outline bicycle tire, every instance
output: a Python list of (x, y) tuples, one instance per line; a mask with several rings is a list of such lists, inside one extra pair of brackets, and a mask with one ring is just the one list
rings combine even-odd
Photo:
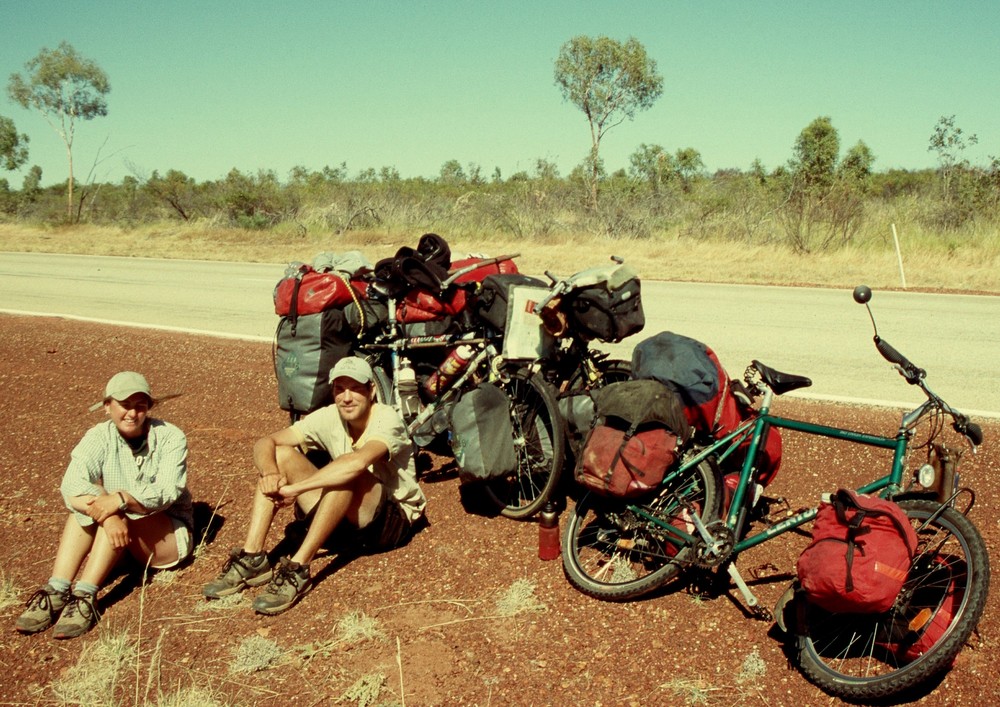
[(392, 384), (390, 375), (378, 365), (372, 364), (374, 376), (374, 382), (375, 402), (382, 403), (391, 406), (399, 412), (394, 400)]
[(795, 599), (804, 603), (796, 613), (800, 618), (796, 627), (799, 667), (808, 679), (826, 692), (846, 700), (868, 700), (888, 697), (917, 686), (949, 668), (978, 623), (985, 606), (991, 573), (986, 546), (973, 523), (953, 508), (946, 507), (938, 517), (926, 523), (941, 507), (936, 501), (906, 500), (898, 502), (918, 530), (919, 544), (907, 580), (893, 608), (884, 614), (868, 615), (831, 614), (809, 604), (803, 595)]
[(517, 468), (510, 474), (485, 482), (484, 487), (486, 495), (500, 510), (501, 515), (515, 519), (525, 519), (539, 512), (551, 496), (560, 478), (565, 457), (565, 436), (556, 401), (550, 385), (539, 376), (517, 374), (497, 384), (505, 393), (510, 403), (510, 417), (514, 431), (514, 438), (517, 455)]
[(675, 497), (680, 496), (700, 510), (699, 517), (706, 523), (717, 519), (721, 502), (721, 482), (715, 463), (706, 459), (686, 473), (664, 484), (646, 500), (616, 499), (587, 492), (577, 503), (567, 522), (563, 539), (563, 566), (567, 578), (576, 589), (592, 597), (607, 601), (627, 601), (651, 592), (675, 578), (690, 562), (695, 551), (690, 545), (679, 548), (666, 540), (667, 531), (631, 510), (637, 508), (663, 521), (693, 532), (693, 525), (685, 508)]

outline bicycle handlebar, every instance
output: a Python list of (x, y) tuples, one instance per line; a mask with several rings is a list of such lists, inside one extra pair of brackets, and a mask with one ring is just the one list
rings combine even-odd
[(884, 359), (893, 364), (908, 383), (920, 387), (927, 397), (929, 401), (904, 417), (904, 424), (908, 419), (912, 422), (917, 420), (931, 407), (951, 415), (953, 422), (952, 427), (960, 434), (965, 435), (974, 446), (979, 446), (983, 440), (982, 429), (978, 424), (971, 422), (967, 416), (951, 407), (927, 386), (925, 381), (926, 371), (913, 363), (887, 342), (879, 337), (869, 303), (872, 297), (872, 290), (867, 285), (858, 285), (853, 292), (853, 297), (856, 302), (865, 306), (869, 314), (875, 333), (873, 339), (877, 350)]
[(916, 384), (926, 376), (925, 370), (916, 366), (887, 342), (882, 339), (876, 333), (874, 340), (877, 349), (882, 356), (888, 361), (896, 365), (901, 374), (907, 381), (911, 385)]

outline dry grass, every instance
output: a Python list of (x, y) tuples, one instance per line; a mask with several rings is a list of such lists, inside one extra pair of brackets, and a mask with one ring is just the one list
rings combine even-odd
[(94, 642), (87, 646), (87, 650), (82, 651), (76, 664), (64, 671), (49, 687), (56, 701), (61, 704), (111, 705), (118, 703), (115, 697), (115, 688), (122, 676), (135, 659), (137, 651), (134, 641), (125, 633), (112, 633), (101, 631)]
[[(543, 242), (535, 240), (522, 241), (496, 234), (464, 239), (446, 235), (455, 256), (486, 251), (490, 256), (520, 252), (517, 262), (523, 272), (539, 274), (548, 269), (561, 276), (605, 261), (611, 255), (623, 256), (643, 278), (732, 283), (787, 284), (850, 287), (862, 281), (880, 289), (900, 287), (902, 279), (889, 228), (880, 226), (861, 240), (862, 245), (826, 253), (798, 255), (776, 246), (752, 246), (741, 243), (693, 240), (672, 233), (642, 240), (609, 239), (592, 236), (555, 236)], [(415, 246), (420, 234), (351, 233), (342, 237), (320, 232), (252, 231), (217, 228), (207, 224), (150, 226), (128, 232), (117, 228), (84, 226), (47, 229), (0, 223), (0, 250), (8, 251), (243, 261), (282, 264), (296, 260), (308, 262), (319, 252), (360, 250), (373, 262), (392, 255), (401, 245)], [(939, 289), (1000, 293), (1000, 235), (988, 232), (961, 238), (929, 233), (909, 224), (898, 224), (907, 289)]]
[(13, 577), (9, 576), (2, 570), (0, 570), (0, 610), (22, 603), (21, 593)]
[(275, 641), (258, 635), (251, 635), (250, 637), (243, 639), (234, 651), (235, 657), (229, 667), (230, 673), (250, 673), (262, 671), (277, 663), (284, 657), (284, 653)]

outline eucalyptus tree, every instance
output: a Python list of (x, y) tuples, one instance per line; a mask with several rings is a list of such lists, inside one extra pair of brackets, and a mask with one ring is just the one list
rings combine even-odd
[(38, 55), (25, 63), (25, 74), (13, 73), (8, 81), (8, 95), (21, 107), (38, 111), (60, 137), (65, 145), (68, 163), (67, 219), (72, 219), (74, 178), (73, 163), (73, 145), (77, 121), (106, 116), (108, 111), (106, 97), (110, 90), (110, 83), (107, 74), (93, 61), (82, 56), (67, 42), (63, 40), (55, 50), (42, 48)]
[(598, 184), (601, 168), (599, 153), (600, 143), (607, 131), (627, 119), (632, 120), (638, 111), (650, 108), (662, 94), (663, 80), (657, 71), (656, 62), (648, 56), (644, 47), (638, 40), (631, 38), (622, 43), (604, 36), (590, 37), (581, 35), (568, 40), (560, 49), (554, 68), (555, 82), (566, 100), (578, 107), (587, 117), (591, 133), (591, 149), (587, 161), (591, 208), (596, 210), (598, 203)]
[(0, 115), (0, 164), (4, 169), (12, 171), (18, 169), (27, 161), (28, 155), (27, 144), (29, 140), (27, 135), (18, 133), (14, 123), (11, 119)]

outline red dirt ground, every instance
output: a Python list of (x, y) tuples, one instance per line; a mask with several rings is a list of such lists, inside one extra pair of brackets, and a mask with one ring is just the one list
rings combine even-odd
[[(57, 701), (53, 686), (103, 636), (124, 632), (139, 645), (139, 658), (120, 675), (107, 704), (154, 702), (178, 689), (198, 686), (224, 704), (324, 704), (337, 702), (360, 677), (377, 672), (386, 678), (375, 704), (436, 705), (818, 705), (838, 702), (811, 685), (790, 665), (771, 624), (745, 617), (736, 593), (702, 600), (681, 589), (629, 604), (604, 604), (576, 592), (564, 578), (560, 563), (537, 559), (537, 524), (487, 517), (464, 505), (457, 478), (446, 472), (424, 477), (431, 524), (402, 549), (336, 566), (336, 559), (319, 558), (312, 569), (320, 576), (314, 590), (289, 612), (277, 617), (255, 616), (248, 605), (205, 611), (200, 587), (217, 573), (229, 550), (242, 541), (255, 474), (249, 459), (253, 440), (287, 423), (277, 405), (269, 345), (51, 319), (0, 316), (3, 397), (0, 403), (0, 570), (23, 602), (47, 578), (64, 516), (57, 487), (72, 446), (103, 413), (88, 413), (110, 375), (125, 368), (145, 372), (158, 396), (177, 394), (154, 411), (187, 431), (190, 450), (190, 486), (205, 519), (216, 509), (214, 537), (191, 565), (172, 573), (174, 582), (155, 581), (142, 588), (121, 578), (102, 594), (104, 618), (94, 631), (78, 640), (57, 642), (47, 633), (25, 638), (12, 630), (20, 603), (0, 609), (0, 650), (5, 657), (0, 689), (2, 704), (50, 704)], [(871, 476), (886, 459), (877, 453), (786, 436), (784, 465), (767, 494), (788, 499), (792, 509), (813, 503), (820, 493)], [(907, 701), (928, 705), (996, 704), (999, 603), (993, 590), (981, 625), (950, 672)], [(977, 503), (971, 514), (993, 552), (1000, 541), (1000, 498), (994, 480), (1000, 465), (1000, 424), (983, 424), (987, 441), (976, 458), (966, 461), (963, 479), (977, 490)], [(772, 606), (788, 583), (806, 538), (792, 533), (744, 554), (739, 564), (764, 606)], [(898, 423), (898, 412), (789, 400), (779, 401), (782, 414), (890, 434)], [(276, 666), (249, 675), (230, 672), (239, 645), (251, 636), (271, 639), (287, 656)], [(376, 620), (382, 638), (338, 644), (334, 627), (352, 611)], [(504, 611), (496, 602), (516, 586), (531, 586), (538, 610)], [(287, 518), (279, 517), (270, 539), (279, 540)], [(326, 647), (307, 660), (304, 646), (311, 643)], [(878, 366), (873, 350), (873, 375), (896, 375)], [(366, 704), (358, 697), (343, 704)]]

